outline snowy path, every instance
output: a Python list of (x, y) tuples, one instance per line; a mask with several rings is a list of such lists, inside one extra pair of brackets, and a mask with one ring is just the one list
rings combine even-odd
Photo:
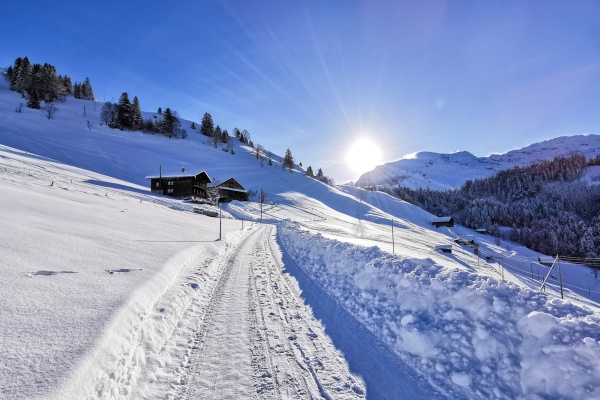
[(323, 331), (322, 327), (299, 297), (299, 289), (289, 278), (281, 273), (281, 256), (274, 242), (273, 227), (262, 226), (257, 228), (235, 248), (230, 250), (215, 288), (204, 312), (199, 318), (189, 346), (187, 365), (182, 370), (182, 390), (177, 397), (185, 399), (208, 398), (213, 399), (268, 398), (288, 399), (303, 398), (365, 398), (364, 384), (349, 373), (347, 364)]

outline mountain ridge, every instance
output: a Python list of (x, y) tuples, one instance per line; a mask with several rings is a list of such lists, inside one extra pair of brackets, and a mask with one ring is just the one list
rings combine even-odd
[(583, 153), (589, 158), (597, 156), (600, 152), (600, 135), (589, 134), (586, 135), (562, 136), (533, 144), (501, 154), (495, 154), (485, 157), (478, 157), (467, 151), (461, 151), (453, 153), (438, 153), (426, 151), (415, 153), (413, 157), (405, 158), (377, 166), (374, 170), (363, 173), (354, 185), (359, 186), (384, 185), (392, 186), (397, 185), (413, 188), (422, 187), (428, 187), (432, 189), (444, 189), (460, 187), (466, 180), (481, 178), (489, 176), (500, 170), (518, 166), (522, 166), (543, 160), (550, 160), (557, 156), (566, 156), (576, 153)]

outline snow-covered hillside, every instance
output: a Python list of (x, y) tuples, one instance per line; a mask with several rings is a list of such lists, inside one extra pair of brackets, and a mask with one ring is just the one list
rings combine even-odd
[(419, 187), (437, 189), (457, 188), (463, 184), (466, 180), (487, 177), (500, 170), (516, 166), (522, 166), (543, 160), (550, 160), (557, 156), (566, 156), (576, 153), (583, 153), (590, 159), (600, 154), (600, 135), (579, 135), (561, 137), (530, 145), (521, 149), (513, 150), (501, 155), (494, 154), (488, 157), (477, 157), (468, 152), (464, 151), (448, 154), (442, 154), (430, 152), (419, 152), (400, 160), (377, 166), (374, 170), (364, 173), (356, 182), (356, 186), (383, 185), (398, 185), (414, 188)]
[[(550, 278), (545, 294), (537, 291), (548, 268), (536, 262), (540, 255), (509, 242), (500, 243), (462, 227), (433, 229), (429, 212), (380, 192), (360, 192), (354, 187), (332, 188), (305, 176), (298, 166), (293, 174), (282, 170), (277, 156), (273, 167), (259, 163), (245, 145), (235, 141), (235, 156), (207, 145), (204, 137), (190, 129), (186, 140), (110, 129), (98, 123), (100, 104), (69, 97), (54, 120), (46, 120), (40, 111), (26, 109), (20, 114), (13, 112), (20, 95), (9, 91), (4, 82), (0, 84), (0, 247), (0, 360), (0, 397), (13, 398), (323, 398), (592, 399), (600, 397), (600, 362), (599, 280), (590, 269), (562, 264), (566, 300), (561, 300), (557, 279)], [(232, 176), (248, 189), (265, 191), (270, 198), (262, 208), (254, 201), (228, 203), (223, 221), (192, 213), (193, 204), (150, 193), (145, 176), (156, 173), (160, 164), (165, 172), (205, 170), (220, 182)], [(480, 245), (481, 258), (471, 248), (453, 242), (457, 237), (472, 238)], [(451, 245), (453, 253), (435, 251), (436, 245)], [(224, 240), (217, 240), (221, 221)]]

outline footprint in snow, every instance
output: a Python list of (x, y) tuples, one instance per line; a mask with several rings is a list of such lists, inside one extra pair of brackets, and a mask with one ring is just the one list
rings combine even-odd
[(79, 273), (75, 271), (55, 271), (45, 270), (41, 270), (36, 272), (26, 273), (27, 278), (28, 277), (39, 276), (51, 276), (61, 274), (70, 274)]
[(117, 269), (113, 270), (105, 270), (108, 274), (121, 273), (126, 273), (134, 271), (140, 271), (143, 269)]

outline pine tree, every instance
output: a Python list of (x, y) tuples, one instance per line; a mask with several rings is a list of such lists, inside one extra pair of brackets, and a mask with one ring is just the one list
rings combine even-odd
[(93, 91), (89, 78), (86, 77), (86, 78), (82, 85), (81, 90), (81, 98), (85, 100), (89, 100), (93, 101), (95, 99)]
[(307, 176), (312, 177), (314, 177), (314, 175), (312, 167), (309, 165), (306, 171)]
[(162, 115), (163, 111), (162, 113), (162, 110), (160, 106), (158, 109), (158, 114)]
[(323, 172), (321, 168), (319, 168), (317, 173), (316, 178), (321, 181), (323, 180), (324, 176)]
[(196, 128), (196, 126), (194, 122), (192, 122), (191, 126), (192, 127), (190, 128), (195, 130)]
[(223, 130), (221, 137), (221, 142), (226, 144), (229, 143), (230, 139), (229, 134), (227, 130)]
[(77, 82), (75, 82), (73, 89), (73, 94), (76, 99), (80, 99), (81, 97), (81, 87), (79, 83)]
[(291, 174), (293, 172), (294, 164), (293, 157), (289, 148), (288, 148), (285, 153), (284, 159), (282, 164), (282, 168), (284, 171), (287, 167)]
[(19, 73), (19, 70), (21, 66), (22, 62), (22, 58), (18, 57), (15, 61), (13, 71), (11, 75), (10, 86), (10, 90), (12, 91), (16, 91), (16, 85), (17, 77)]
[(24, 94), (25, 90), (29, 86), (29, 82), (31, 78), (32, 71), (32, 67), (28, 57), (22, 59), (16, 78), (15, 87), (14, 91)]
[(119, 126), (123, 129), (124, 128), (128, 129), (128, 128), (132, 127), (132, 106), (129, 99), (127, 92), (123, 92), (119, 100), (117, 108), (117, 122)]
[(210, 137), (212, 137), (214, 133), (214, 125), (212, 117), (209, 113), (205, 113), (202, 119), (201, 123), (200, 132), (204, 135)]
[(133, 100), (132, 107), (132, 113), (131, 117), (132, 123), (132, 129), (136, 130), (141, 129), (143, 122), (142, 114), (140, 104), (138, 99), (135, 95)]
[(273, 165), (272, 160), (273, 159), (269, 158), (268, 163), (269, 166), (272, 166)]
[(178, 118), (171, 112), (170, 108), (166, 108), (163, 114), (163, 118), (160, 125), (161, 133), (165, 135), (170, 138), (176, 137), (180, 130), (180, 122)]

